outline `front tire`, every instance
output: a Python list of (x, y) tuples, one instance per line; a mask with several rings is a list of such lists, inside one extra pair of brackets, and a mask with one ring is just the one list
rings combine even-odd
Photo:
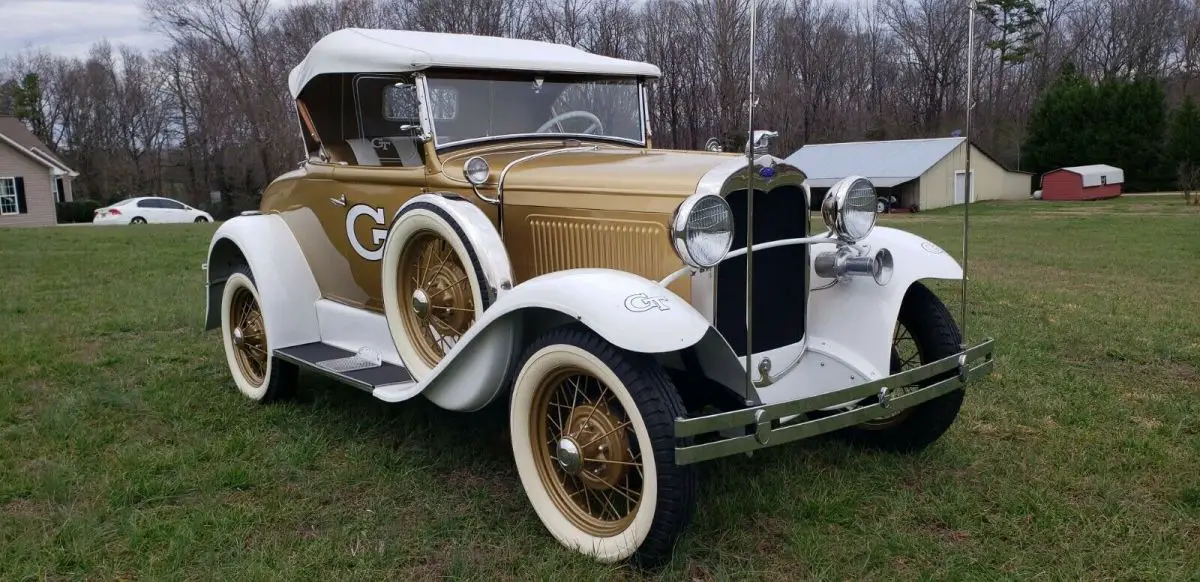
[(225, 282), (221, 309), (223, 342), (229, 368), (237, 387), (242, 394), (253, 400), (264, 403), (281, 399), (294, 391), (299, 370), (291, 363), (280, 361), (271, 356), (266, 327), (261, 307), (261, 300), (249, 268), (240, 264)]
[(130, 224), (138, 225), (143, 224), (147, 224), (147, 220), (145, 218), (141, 217), (135, 217), (131, 219)]
[[(891, 358), (890, 373), (894, 374), (959, 353), (962, 340), (960, 331), (949, 310), (936, 294), (920, 283), (914, 283), (908, 290), (901, 306), (895, 331)], [(917, 406), (892, 415), (855, 426), (836, 433), (855, 444), (876, 449), (907, 453), (921, 451), (939, 439), (956, 420), (965, 395), (965, 389), (958, 389)], [(928, 386), (952, 376), (956, 373), (952, 371), (923, 381), (919, 386)], [(910, 386), (900, 388), (896, 393), (897, 397), (914, 388)]]
[(654, 359), (619, 349), (582, 326), (568, 326), (547, 332), (528, 349), (514, 384), (510, 409), (510, 431), (515, 461), (523, 487), (539, 519), (562, 545), (605, 563), (629, 559), (641, 567), (655, 567), (669, 558), (676, 542), (690, 522), (694, 510), (698, 479), (694, 467), (674, 464), (674, 420), (686, 412), (673, 384)]

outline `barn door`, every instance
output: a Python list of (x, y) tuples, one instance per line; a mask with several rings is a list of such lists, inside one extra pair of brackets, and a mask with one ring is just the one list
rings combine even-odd
[[(956, 170), (954, 180), (954, 204), (963, 204), (966, 199), (966, 195), (965, 172)], [(974, 179), (975, 175), (975, 171), (971, 170), (971, 188), (972, 200), (978, 200), (978, 194), (976, 188), (976, 183)]]

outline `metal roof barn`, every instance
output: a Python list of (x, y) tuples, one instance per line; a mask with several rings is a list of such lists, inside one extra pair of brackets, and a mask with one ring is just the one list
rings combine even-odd
[(1042, 200), (1092, 200), (1116, 197), (1120, 195), (1124, 178), (1123, 170), (1109, 165), (1098, 164), (1082, 166), (1066, 167), (1045, 173), (1042, 178)]
[[(894, 199), (893, 208), (913, 210), (925, 210), (962, 203), (965, 199), (965, 157), (968, 145), (964, 137), (937, 138), (805, 145), (786, 159), (808, 175), (807, 183), (814, 191), (814, 207), (826, 190), (840, 179), (853, 175), (867, 177), (876, 186), (882, 198)], [(1029, 198), (1031, 187), (1030, 173), (1010, 171), (972, 143), (972, 201)]]

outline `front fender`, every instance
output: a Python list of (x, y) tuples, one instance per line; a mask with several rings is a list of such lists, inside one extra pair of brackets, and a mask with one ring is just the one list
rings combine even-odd
[[(875, 370), (860, 370), (869, 376), (880, 377), (888, 375), (892, 338), (901, 303), (909, 287), (915, 282), (925, 279), (961, 280), (963, 272), (957, 261), (937, 245), (921, 237), (894, 228), (876, 227), (871, 235), (856, 245), (872, 253), (884, 247), (892, 253), (894, 261), (893, 275), (887, 285), (881, 286), (867, 277), (852, 277), (822, 290), (832, 280), (819, 277), (814, 270), (810, 272), (813, 290), (808, 307), (809, 337), (817, 343), (824, 341), (826, 345), (813, 345), (848, 360), (863, 360)], [(811, 250), (812, 255), (835, 250), (834, 244), (813, 244)]]
[(577, 320), (617, 347), (639, 353), (658, 354), (686, 349), (700, 342), (710, 327), (709, 322), (685, 300), (653, 281), (625, 272), (606, 269), (575, 269), (550, 273), (529, 280), (503, 292), (446, 357), (431, 372), (416, 389), (437, 405), (454, 410), (475, 410), (489, 403), (502, 389), (519, 356), (519, 351), (545, 328)]
[(616, 346), (630, 351), (651, 354), (675, 351), (692, 346), (702, 338), (709, 328), (709, 322), (687, 301), (655, 282), (627, 272), (605, 269), (576, 269), (547, 274), (527, 281), (502, 296), (491, 309), (497, 317), (506, 313), (528, 308), (541, 308), (556, 311), (582, 323)]
[(320, 292), (306, 260), (290, 228), (278, 214), (236, 216), (223, 223), (214, 234), (210, 242), (206, 266), (206, 329), (214, 329), (221, 326), (220, 308), (225, 281), (240, 264), (248, 265), (262, 301), (261, 307), (271, 350), (321, 340), (313, 304), (320, 298)]

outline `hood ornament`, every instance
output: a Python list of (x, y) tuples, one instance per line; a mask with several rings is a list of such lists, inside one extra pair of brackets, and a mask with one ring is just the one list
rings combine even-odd
[(778, 132), (766, 130), (756, 130), (752, 132), (751, 137), (748, 141), (746, 147), (747, 151), (751, 152), (756, 157), (769, 153), (770, 141), (774, 138), (778, 137)]

